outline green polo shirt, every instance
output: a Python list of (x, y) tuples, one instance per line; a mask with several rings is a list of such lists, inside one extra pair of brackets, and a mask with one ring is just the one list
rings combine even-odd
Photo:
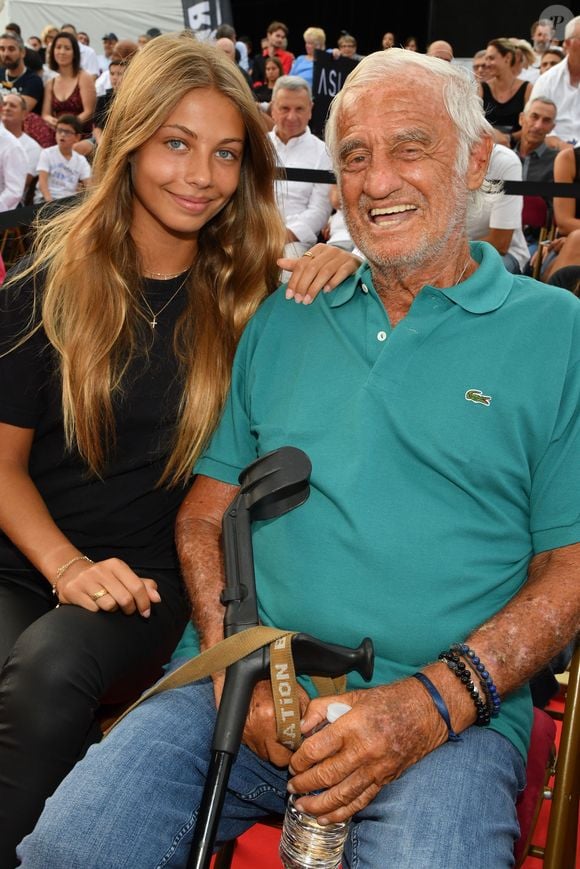
[[(262, 454), (287, 444), (302, 448), (312, 460), (311, 495), (306, 504), (279, 519), (255, 524), (254, 547), (260, 614), (265, 624), (308, 632), (327, 641), (356, 645), (366, 634), (374, 640), (376, 652), (374, 684), (388, 683), (412, 673), (454, 642), (462, 640), (504, 606), (524, 583), (530, 559), (535, 553), (580, 541), (580, 303), (572, 294), (507, 273), (492, 246), (475, 242), (471, 250), (480, 267), (464, 283), (445, 290), (424, 286), (404, 319), (392, 329), (366, 264), (333, 293), (319, 296), (309, 308), (286, 302), (282, 288), (262, 305), (243, 334), (235, 361), (230, 395), (220, 425), (196, 472), (234, 485), (242, 468)], [(530, 694), (527, 687), (509, 695), (492, 727), (509, 738), (525, 756), (531, 722)], [(348, 679), (352, 688), (364, 685), (356, 675)]]

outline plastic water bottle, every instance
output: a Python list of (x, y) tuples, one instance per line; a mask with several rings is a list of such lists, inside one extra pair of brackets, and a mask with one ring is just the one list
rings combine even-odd
[[(288, 801), (284, 820), (279, 852), (284, 869), (336, 869), (340, 864), (345, 842), (349, 831), (350, 821), (340, 822), (327, 825), (320, 825), (315, 817), (297, 809), (295, 803), (299, 799), (299, 795), (291, 795)], [(331, 723), (352, 709), (348, 704), (332, 703), (327, 708), (327, 723)]]

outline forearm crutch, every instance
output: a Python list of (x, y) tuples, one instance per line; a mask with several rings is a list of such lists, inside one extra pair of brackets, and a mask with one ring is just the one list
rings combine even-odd
[[(303, 504), (309, 496), (310, 461), (304, 452), (292, 447), (284, 447), (260, 457), (240, 474), (240, 491), (225, 513), (222, 525), (226, 583), (221, 599), (226, 608), (223, 630), (226, 637), (259, 625), (251, 534), (251, 522), (277, 518)], [(241, 659), (226, 669), (225, 683), (213, 736), (211, 758), (190, 852), (187, 869), (208, 869), (210, 862), (231, 768), (239, 749), (253, 690), (258, 681), (269, 678), (269, 647), (264, 647)], [(355, 670), (367, 681), (371, 679), (373, 668), (373, 645), (367, 637), (356, 649), (325, 643), (304, 633), (292, 636), (292, 648), (296, 675), (336, 677)]]

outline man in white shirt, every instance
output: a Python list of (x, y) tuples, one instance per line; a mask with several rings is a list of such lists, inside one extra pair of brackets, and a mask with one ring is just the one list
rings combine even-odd
[[(310, 132), (308, 125), (311, 118), (313, 105), (310, 87), (300, 76), (282, 76), (277, 80), (272, 95), (271, 112), (275, 127), (268, 134), (274, 146), (280, 166), (306, 169), (331, 170), (332, 164), (324, 143)], [(276, 181), (277, 202), (286, 226), (286, 243), (285, 256), (300, 256), (317, 241), (318, 235), (326, 224), (331, 213), (327, 184), (292, 181)]]
[(0, 127), (0, 212), (9, 211), (17, 207), (23, 196), (27, 171), (26, 158), (24, 152), (15, 136), (3, 127)]
[(540, 76), (534, 85), (530, 98), (547, 97), (554, 101), (558, 107), (556, 128), (548, 141), (549, 146), (561, 148), (578, 145), (580, 138), (580, 16), (576, 16), (566, 24), (564, 46), (567, 56), (564, 60)]
[(26, 166), (25, 189), (29, 186), (33, 178), (37, 176), (37, 165), (42, 150), (39, 144), (22, 130), (27, 111), (25, 99), (23, 95), (16, 93), (4, 95), (2, 101), (1, 116), (3, 125), (18, 141), (25, 154)]
[(498, 184), (497, 191), (491, 181), (522, 181), (522, 165), (518, 156), (511, 150), (500, 144), (494, 144), (492, 151), (480, 200), (467, 210), (467, 234), (470, 241), (487, 241), (501, 254), (507, 270), (515, 274), (521, 274), (529, 259), (529, 253), (522, 226), (522, 218), (523, 196), (506, 195)]

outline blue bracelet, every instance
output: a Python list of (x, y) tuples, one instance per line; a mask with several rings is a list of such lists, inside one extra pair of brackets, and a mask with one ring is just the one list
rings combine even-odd
[(494, 683), (489, 673), (484, 665), (474, 651), (466, 643), (459, 643), (451, 646), (451, 649), (468, 660), (475, 670), (487, 696), (488, 703), (488, 707), (491, 717), (497, 717), (501, 707), (501, 699)]
[(441, 695), (435, 686), (427, 676), (421, 672), (415, 672), (412, 677), (420, 681), (426, 689), (431, 697), (436, 707), (448, 730), (448, 740), (454, 742), (461, 741), (461, 737), (452, 729), (449, 712), (445, 703)]

